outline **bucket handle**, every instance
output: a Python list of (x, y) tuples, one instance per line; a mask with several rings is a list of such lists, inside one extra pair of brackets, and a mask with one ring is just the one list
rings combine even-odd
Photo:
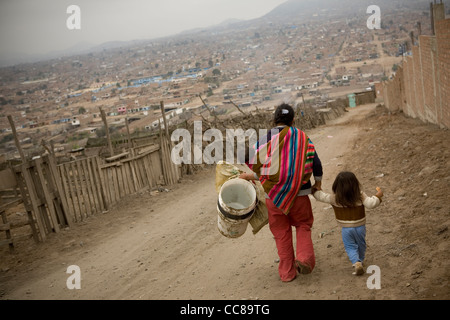
[(254, 212), (258, 203), (258, 199), (256, 199), (256, 203), (254, 208), (249, 212), (244, 215), (234, 215), (227, 212), (222, 208), (219, 201), (217, 203), (219, 211), (226, 217), (233, 220), (244, 220), (250, 217)]

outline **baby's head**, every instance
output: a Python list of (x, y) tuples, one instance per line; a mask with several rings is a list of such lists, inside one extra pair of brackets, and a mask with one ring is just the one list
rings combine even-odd
[(358, 201), (360, 201), (361, 197), (360, 184), (354, 173), (346, 171), (341, 171), (336, 177), (334, 182), (332, 186), (332, 190), (335, 196), (336, 203), (345, 207), (351, 207), (355, 206)]

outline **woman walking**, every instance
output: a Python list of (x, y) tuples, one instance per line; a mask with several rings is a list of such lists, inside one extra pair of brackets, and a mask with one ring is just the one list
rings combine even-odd
[[(295, 114), (293, 108), (287, 104), (282, 104), (275, 109), (274, 118), (275, 126), (264, 139), (257, 143), (254, 156), (248, 164), (253, 173), (242, 173), (239, 178), (250, 180), (259, 180), (265, 190), (269, 219), (269, 227), (274, 237), (280, 259), (278, 271), (282, 281), (287, 282), (295, 280), (297, 273), (306, 274), (311, 273), (315, 266), (315, 258), (313, 245), (311, 237), (311, 229), (314, 220), (310, 200), (308, 196), (311, 192), (311, 188), (320, 189), (322, 176), (322, 166), (313, 144), (306, 134), (297, 128), (293, 127)], [(296, 228), (296, 247), (294, 252), (292, 234), (292, 227)], [(311, 186), (310, 177), (314, 175), (315, 185)]]

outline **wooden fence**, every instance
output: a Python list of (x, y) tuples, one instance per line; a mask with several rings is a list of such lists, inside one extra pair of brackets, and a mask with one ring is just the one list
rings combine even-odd
[(99, 167), (98, 161), (98, 157), (89, 157), (91, 158), (82, 159), (58, 165), (57, 168), (57, 173), (62, 185), (62, 194), (67, 202), (67, 212), (68, 220), (75, 222), (82, 221), (89, 216), (97, 212), (101, 212), (105, 210), (107, 204), (104, 198), (104, 184), (101, 183)]
[[(115, 155), (109, 135), (108, 125), (104, 111), (100, 109), (107, 133), (109, 152), (109, 158), (94, 156), (58, 164), (53, 151), (47, 148), (44, 141), (43, 146), (50, 152), (41, 158), (27, 160), (20, 146), (12, 116), (8, 116), (16, 145), (23, 163), (12, 168), (27, 214), (29, 224), (35, 241), (45, 241), (49, 233), (58, 232), (63, 228), (72, 226), (76, 222), (82, 221), (93, 214), (106, 211), (123, 198), (136, 192), (155, 187), (159, 184), (170, 185), (177, 183), (181, 175), (180, 166), (173, 164), (170, 158), (171, 144), (167, 127), (164, 133), (160, 128), (159, 144), (141, 142), (121, 153)], [(6, 237), (5, 241), (0, 241), (0, 245), (7, 244), (13, 249), (13, 240), (11, 236), (11, 224), (7, 220), (6, 210), (9, 205), (4, 205), (0, 202), (0, 211), (2, 219), (0, 226), (0, 231), (5, 231)], [(161, 102), (161, 110), (166, 124), (163, 102)], [(131, 142), (127, 120), (128, 141)]]
[[(103, 158), (95, 156), (58, 164), (52, 154), (17, 165), (13, 169), (28, 216), (28, 221), (35, 241), (45, 241), (49, 233), (58, 232), (62, 229), (84, 220), (94, 214), (106, 211), (113, 207), (119, 201), (129, 195), (161, 185), (170, 185), (177, 182), (178, 178), (174, 179), (174, 170), (179, 172), (179, 167), (172, 164), (171, 169), (168, 165), (166, 147), (162, 148), (158, 145), (151, 144), (129, 149), (127, 152), (108, 158)], [(6, 232), (7, 239), (0, 244), (12, 245), (14, 239), (11, 238), (10, 225), (5, 219), (6, 215), (2, 214), (3, 223), (0, 230)]]
[(159, 149), (159, 145), (153, 145), (144, 149), (134, 148), (127, 152), (107, 159), (103, 159), (97, 156), (76, 160), (58, 165), (58, 173), (62, 183), (64, 194), (68, 204), (68, 211), (72, 221), (76, 222), (82, 221), (89, 216), (96, 213), (106, 211), (114, 204), (128, 195), (150, 188), (157, 186), (160, 182), (163, 175), (160, 162)]
[(66, 218), (67, 206), (66, 199), (61, 196), (61, 182), (56, 172), (56, 163), (54, 157), (45, 156), (45, 157), (32, 160), (26, 162), (13, 168), (25, 208), (27, 212), (29, 224), (35, 241), (44, 241), (50, 232), (59, 232), (63, 226), (71, 226), (71, 221)]

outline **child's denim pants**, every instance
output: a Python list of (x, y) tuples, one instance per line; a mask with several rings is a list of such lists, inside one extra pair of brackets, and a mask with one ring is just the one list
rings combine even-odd
[(365, 237), (366, 235), (366, 225), (356, 227), (342, 227), (342, 237), (345, 249), (348, 256), (350, 260), (353, 264), (359, 261), (361, 262), (365, 259), (366, 245)]

